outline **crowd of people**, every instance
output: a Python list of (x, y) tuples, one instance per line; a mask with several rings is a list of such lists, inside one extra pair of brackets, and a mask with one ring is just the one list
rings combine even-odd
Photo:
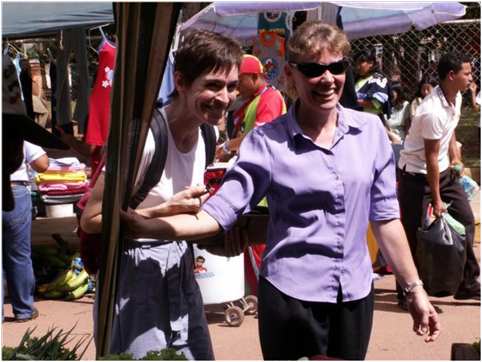
[[(257, 293), (260, 342), (264, 360), (288, 360), (322, 355), (337, 359), (364, 359), (370, 342), (374, 308), (373, 268), (366, 240), (367, 227), (371, 226), (380, 249), (379, 258), (394, 271), (399, 305), (411, 314), (414, 332), (428, 342), (435, 342), (441, 331), (438, 315), (429, 300), (417, 270), (416, 233), (427, 205), (432, 204), (436, 218), (448, 212), (465, 226), (467, 259), (456, 299), (480, 299), (479, 266), (473, 251), (474, 217), (458, 178), (464, 167), (455, 134), (461, 111), (461, 94), (469, 89), (475, 95), (470, 59), (448, 52), (438, 62), (438, 82), (423, 77), (411, 102), (405, 99), (400, 81), (393, 82), (379, 70), (374, 51), (362, 51), (351, 58), (351, 46), (343, 30), (317, 21), (308, 21), (299, 26), (287, 41), (287, 62), (284, 69), (288, 87), (297, 95), (287, 103), (284, 94), (267, 82), (262, 62), (253, 55), (244, 54), (238, 42), (221, 34), (198, 30), (186, 32), (174, 56), (174, 91), (169, 102), (158, 111), (167, 124), (167, 157), (161, 178), (137, 207), (121, 213), (128, 237), (121, 255), (111, 344), (111, 353), (129, 352), (139, 359), (149, 351), (172, 347), (190, 359), (214, 360), (201, 294), (193, 273), (203, 271), (203, 260), (194, 258), (190, 243), (225, 231), (224, 243), (237, 243), (240, 251), (246, 246), (246, 271), (252, 292)], [(215, 150), (216, 159), (231, 164), (218, 191), (212, 196), (203, 184), (208, 148), (200, 126), (215, 127), (229, 121), (228, 134)], [(79, 222), (86, 233), (99, 233), (102, 229), (102, 200), (106, 169), (99, 176)], [(261, 206), (270, 210), (266, 231), (235, 226), (239, 217)], [(141, 184), (155, 153), (156, 142), (150, 129), (144, 147), (136, 184)], [(29, 318), (37, 311), (32, 308), (26, 312), (17, 309), (18, 319)], [(253, 245), (254, 233), (263, 233), (264, 244)], [(33, 163), (37, 157), (28, 157), (25, 161)]]

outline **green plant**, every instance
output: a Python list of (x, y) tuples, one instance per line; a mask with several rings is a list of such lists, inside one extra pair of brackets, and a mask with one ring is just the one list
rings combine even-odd
[[(91, 340), (88, 336), (84, 336), (79, 339), (72, 348), (67, 348), (66, 345), (73, 341), (72, 332), (76, 325), (74, 325), (71, 329), (66, 332), (56, 327), (50, 328), (45, 335), (38, 337), (31, 337), (36, 328), (28, 328), (17, 347), (2, 347), (2, 360), (80, 360), (85, 352)], [(79, 348), (89, 339), (90, 339), (83, 351), (78, 355)]]
[(472, 346), (478, 353), (480, 357), (481, 354), (481, 341), (480, 339), (478, 340), (472, 344)]
[[(139, 360), (187, 360), (183, 353), (179, 352), (172, 348), (168, 348), (158, 351), (150, 351), (142, 358)], [(110, 354), (100, 358), (100, 360), (135, 360), (132, 354), (128, 353), (122, 353), (120, 354)]]

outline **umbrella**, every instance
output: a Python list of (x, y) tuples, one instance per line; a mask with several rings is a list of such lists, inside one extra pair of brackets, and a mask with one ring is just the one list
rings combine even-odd
[(336, 6), (340, 8), (341, 21), (344, 29), (350, 39), (355, 39), (375, 35), (384, 35), (402, 33), (412, 29), (421, 30), (445, 21), (457, 19), (465, 14), (465, 6), (457, 2), (428, 2), (424, 1), (415, 3), (399, 2), (366, 2), (344, 1), (333, 1), (328, 3), (310, 2), (214, 2), (187, 21), (181, 26), (181, 30), (191, 27), (219, 32), (242, 40), (255, 38), (257, 33), (257, 13), (262, 12), (269, 12), (284, 11), (288, 12), (319, 9), (322, 17), (324, 10)]
[(439, 23), (459, 18), (465, 15), (465, 6), (457, 2), (419, 2), (415, 3), (399, 2), (370, 2), (336, 1), (332, 2), (342, 8), (340, 13), (344, 31), (347, 33), (350, 39), (356, 39), (373, 35), (386, 35), (403, 33), (413, 29), (422, 30)]
[(181, 31), (191, 27), (198, 29), (210, 30), (240, 40), (248, 40), (256, 37), (258, 28), (258, 13), (263, 12), (298, 11), (315, 9), (320, 6), (320, 2), (214, 2), (182, 24), (180, 29)]
[(61, 30), (72, 28), (92, 27), (114, 22), (111, 2), (2, 2), (2, 36), (12, 39), (17, 38), (25, 38), (55, 33)]

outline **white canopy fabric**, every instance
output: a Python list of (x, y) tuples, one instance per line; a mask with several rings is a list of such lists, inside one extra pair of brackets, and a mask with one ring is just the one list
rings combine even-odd
[(375, 35), (385, 35), (403, 33), (413, 29), (422, 30), (439, 23), (460, 18), (465, 14), (465, 6), (457, 2), (429, 2), (423, 1), (415, 3), (411, 2), (370, 2), (342, 1), (333, 1), (333, 3), (341, 7), (341, 17), (344, 30), (348, 35), (350, 39), (355, 39)]
[(182, 30), (191, 27), (219, 32), (243, 40), (255, 37), (257, 30), (257, 14), (261, 12), (292, 11), (310, 10), (320, 8), (322, 15), (324, 7), (331, 7), (335, 5), (341, 8), (340, 14), (343, 27), (349, 38), (354, 39), (375, 35), (382, 35), (402, 33), (414, 28), (421, 30), (445, 21), (457, 19), (465, 14), (465, 6), (457, 2), (435, 2), (421, 1), (416, 3), (404, 2), (367, 2), (345, 1), (315, 2), (268, 2), (214, 2), (180, 26)]
[(112, 2), (2, 2), (2, 36), (12, 38), (25, 38), (47, 34), (55, 33), (60, 30), (72, 28), (85, 27), (93, 27), (114, 22), (112, 6)]

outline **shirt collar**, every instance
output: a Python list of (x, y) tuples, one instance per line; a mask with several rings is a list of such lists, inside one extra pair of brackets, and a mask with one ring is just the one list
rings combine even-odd
[[(337, 133), (345, 134), (349, 132), (350, 128), (354, 128), (358, 130), (361, 130), (367, 122), (367, 119), (360, 114), (361, 112), (350, 112), (344, 107), (338, 103), (336, 107), (338, 112), (338, 118)], [(296, 119), (296, 108), (300, 100), (296, 100), (290, 108), (288, 112), (287, 126), (290, 137), (293, 138), (297, 135), (303, 135), (303, 132)]]
[(440, 99), (442, 103), (442, 106), (445, 108), (453, 109), (454, 107), (457, 108), (460, 100), (458, 99), (461, 97), (460, 92), (457, 93), (456, 98), (455, 104), (454, 106), (449, 103), (446, 98), (440, 85), (437, 85), (434, 90), (435, 93), (436, 91), (436, 94)]

